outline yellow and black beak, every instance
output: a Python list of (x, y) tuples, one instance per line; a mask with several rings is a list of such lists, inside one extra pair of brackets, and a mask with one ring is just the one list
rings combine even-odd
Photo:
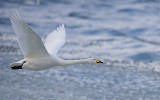
[(97, 59), (93, 59), (97, 62), (95, 63), (103, 63), (103, 62)]

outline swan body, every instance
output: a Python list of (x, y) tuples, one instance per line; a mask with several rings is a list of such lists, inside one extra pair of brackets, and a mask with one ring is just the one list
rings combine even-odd
[(10, 19), (14, 30), (18, 38), (18, 41), (23, 54), (24, 54), (24, 59), (21, 60), (10, 64), (10, 65), (13, 70), (16, 69), (25, 69), (37, 71), (44, 70), (54, 66), (68, 66), (73, 64), (86, 63), (104, 63), (100, 61), (100, 60), (92, 58), (79, 60), (64, 60), (58, 57), (57, 54), (59, 50), (65, 43), (66, 33), (65, 28), (63, 24), (55, 30), (48, 35), (46, 39), (45, 43), (43, 43), (41, 37), (32, 30), (25, 22), (20, 16), (18, 12), (15, 12), (11, 17)]

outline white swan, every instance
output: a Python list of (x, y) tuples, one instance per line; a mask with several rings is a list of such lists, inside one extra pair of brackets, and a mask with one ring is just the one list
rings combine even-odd
[(43, 43), (40, 36), (33, 31), (25, 22), (20, 16), (18, 12), (15, 12), (11, 17), (10, 19), (15, 32), (18, 38), (19, 44), (23, 54), (24, 54), (24, 59), (21, 60), (17, 62), (15, 62), (11, 64), (10, 65), (13, 70), (16, 69), (25, 69), (38, 71), (47, 69), (48, 68), (55, 66), (66, 66), (74, 64), (85, 63), (104, 63), (96, 59), (92, 58), (80, 60), (64, 60), (58, 57), (57, 57), (56, 53), (57, 54), (59, 50), (65, 43), (66, 34), (65, 29), (63, 24), (47, 36), (45, 44), (43, 44)]

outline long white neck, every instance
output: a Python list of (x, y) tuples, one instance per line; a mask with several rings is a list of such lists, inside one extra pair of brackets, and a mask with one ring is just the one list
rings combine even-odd
[(65, 60), (61, 59), (60, 63), (61, 61), (60, 66), (66, 66), (75, 64), (86, 63), (91, 63), (90, 60), (91, 59), (87, 59), (77, 60)]

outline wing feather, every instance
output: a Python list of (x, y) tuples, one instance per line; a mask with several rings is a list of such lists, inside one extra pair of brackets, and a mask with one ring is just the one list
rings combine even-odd
[(60, 26), (55, 30), (48, 35), (46, 39), (45, 46), (47, 50), (49, 53), (49, 54), (54, 55), (56, 55), (61, 47), (65, 44), (65, 42), (66, 34), (64, 25), (63, 24)]
[(18, 12), (15, 12), (11, 17), (10, 19), (14, 30), (18, 38), (19, 43), (20, 45), (20, 47), (23, 53), (26, 58), (29, 57), (42, 57), (47, 56), (49, 55), (42, 41), (40, 36), (33, 31), (25, 22), (20, 16)]

